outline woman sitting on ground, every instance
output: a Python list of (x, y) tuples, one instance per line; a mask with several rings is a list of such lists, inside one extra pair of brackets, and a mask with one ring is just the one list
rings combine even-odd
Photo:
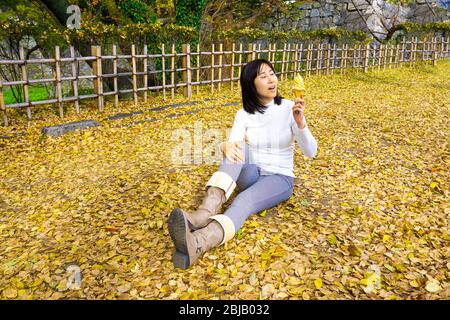
[[(225, 156), (218, 170), (214, 173), (206, 184), (207, 194), (197, 211), (190, 213), (176, 207), (171, 213), (168, 220), (169, 232), (176, 249), (173, 255), (173, 262), (175, 267), (186, 269), (191, 265), (205, 252), (231, 239), (250, 215), (275, 206), (291, 197), (293, 190), (295, 176), (293, 172), (294, 146), (294, 137), (305, 157), (313, 158), (317, 151), (317, 142), (309, 130), (304, 116), (305, 104), (303, 99), (295, 97), (295, 102), (284, 99), (278, 95), (277, 86), (278, 80), (273, 67), (268, 60), (258, 59), (248, 63), (243, 67), (240, 78), (243, 108), (237, 111), (228, 141), (221, 143), (220, 148)], [(223, 214), (217, 214), (221, 207), (230, 197), (237, 185), (239, 193)]]

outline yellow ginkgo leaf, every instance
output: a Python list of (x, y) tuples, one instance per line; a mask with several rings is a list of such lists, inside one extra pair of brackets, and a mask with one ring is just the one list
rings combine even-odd
[(320, 278), (318, 278), (314, 280), (314, 284), (317, 289), (320, 289), (323, 285), (323, 280)]
[(429, 292), (434, 293), (440, 291), (442, 289), (438, 281), (433, 279), (434, 280), (427, 281), (425, 289)]

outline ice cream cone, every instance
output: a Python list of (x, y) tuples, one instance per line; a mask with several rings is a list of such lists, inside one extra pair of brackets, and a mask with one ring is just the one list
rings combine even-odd
[(303, 100), (304, 96), (304, 90), (298, 90), (294, 88), (293, 91), (294, 97), (297, 98), (302, 98)]
[(293, 93), (296, 98), (304, 98), (305, 90), (305, 85), (302, 76), (299, 74), (298, 73), (294, 80), (294, 84), (292, 88)]

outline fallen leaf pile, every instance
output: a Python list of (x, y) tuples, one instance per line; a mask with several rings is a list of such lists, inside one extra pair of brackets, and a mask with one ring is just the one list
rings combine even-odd
[[(207, 87), (192, 99), (201, 103), (156, 111), (147, 109), (164, 105), (160, 98), (150, 97), (146, 104), (142, 99), (137, 107), (124, 102), (120, 110), (114, 110), (110, 103), (102, 113), (86, 106), (80, 115), (69, 114), (63, 122), (94, 118), (103, 124), (98, 128), (73, 132), (57, 138), (44, 137), (39, 130), (44, 126), (61, 123), (54, 109), (35, 110), (35, 120), (27, 125), (22, 114), (10, 112), (11, 125), (0, 130), (0, 299), (49, 299), (72, 298), (105, 299), (448, 299), (449, 293), (449, 152), (450, 60), (435, 67), (400, 68), (362, 74), (316, 76), (306, 79), (307, 124), (320, 145), (314, 160), (303, 158), (297, 146), (295, 153), (295, 186), (293, 195), (288, 201), (250, 217), (234, 238), (223, 246), (213, 249), (188, 270), (174, 269), (170, 259), (174, 248), (168, 233), (166, 219), (175, 206), (194, 211), (205, 194), (204, 185), (220, 163), (205, 162), (208, 143), (215, 147), (214, 136), (204, 133), (213, 128), (225, 139), (239, 105), (222, 106), (239, 100), (240, 89), (216, 91), (213, 100), (203, 101), (212, 96)], [(183, 163), (177, 162), (175, 151), (180, 144), (173, 133), (187, 138), (187, 146), (194, 151)], [(142, 114), (116, 121), (105, 121), (106, 115), (142, 109)], [(281, 93), (290, 98), (292, 80), (280, 81)], [(200, 112), (175, 116), (193, 110)], [(80, 286), (72, 285), (78, 276)]]

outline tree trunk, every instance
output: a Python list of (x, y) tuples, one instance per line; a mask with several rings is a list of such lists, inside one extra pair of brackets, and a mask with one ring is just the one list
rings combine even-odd
[[(67, 7), (71, 5), (68, 0), (37, 0), (43, 8), (44, 8), (54, 17), (56, 22), (63, 26), (66, 26), (66, 22), (70, 15), (66, 13)], [(91, 43), (88, 41), (77, 41), (72, 44), (76, 50), (80, 53), (81, 56), (91, 56)], [(118, 89), (132, 89), (132, 78), (128, 76), (126, 77), (118, 77)], [(108, 10), (119, 20), (123, 21), (125, 20), (122, 15), (118, 16), (119, 12), (113, 1), (108, 1)], [(113, 66), (112, 62), (108, 61), (103, 63), (103, 73), (108, 74), (113, 74)], [(107, 89), (111, 91), (114, 89), (113, 84), (113, 78), (104, 78), (103, 81)], [(131, 45), (127, 46), (122, 45), (120, 48), (123, 54), (127, 55), (131, 53)], [(118, 68), (118, 72), (130, 72), (132, 68)], [(86, 61), (91, 68), (92, 68), (92, 61)], [(149, 81), (151, 81), (152, 77), (149, 77)], [(104, 52), (106, 48), (102, 48)], [(129, 94), (125, 94), (125, 96), (129, 96)], [(153, 84), (149, 83), (150, 87)], [(147, 69), (151, 70), (151, 67)], [(123, 95), (119, 96), (123, 98)]]

